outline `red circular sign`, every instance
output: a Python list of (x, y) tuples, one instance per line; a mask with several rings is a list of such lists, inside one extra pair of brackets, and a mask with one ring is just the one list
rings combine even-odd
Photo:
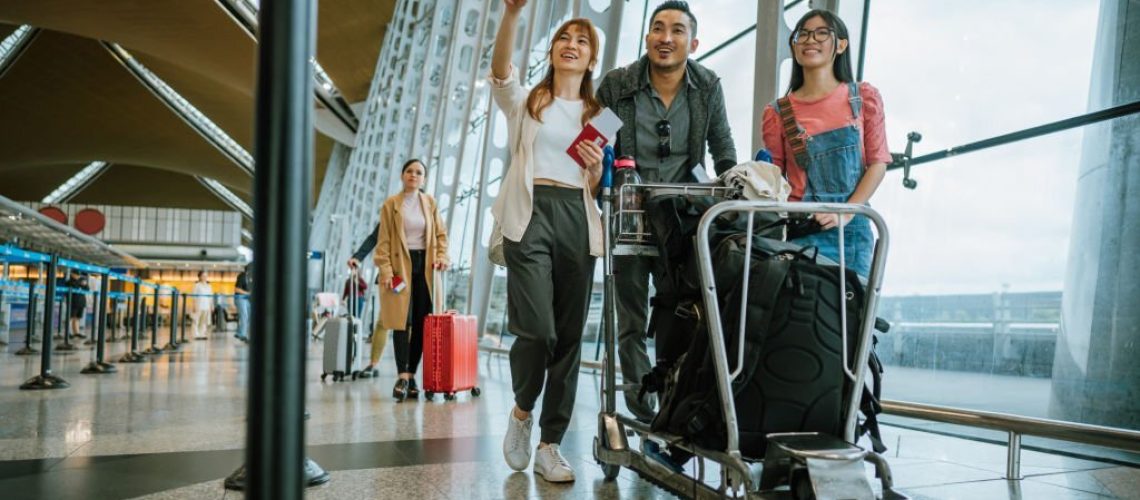
[(39, 208), (39, 213), (60, 223), (66, 225), (68, 218), (65, 212), (58, 208), (53, 206)]
[(86, 208), (79, 211), (76, 215), (74, 224), (77, 229), (87, 235), (95, 235), (101, 232), (105, 226), (105, 216), (99, 211), (92, 208)]

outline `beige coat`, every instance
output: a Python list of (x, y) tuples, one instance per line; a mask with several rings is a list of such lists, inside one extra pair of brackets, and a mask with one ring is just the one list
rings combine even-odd
[[(400, 276), (408, 286), (401, 293), (395, 293), (389, 288), (379, 287), (381, 326), (386, 329), (403, 330), (407, 327), (408, 313), (414, 280), (410, 277), (412, 265), (405, 234), (402, 211), (404, 194), (398, 193), (385, 201), (381, 208), (378, 239), (373, 258), (379, 272), (379, 282), (383, 283), (394, 276)], [(441, 220), (434, 197), (419, 192), (420, 204), (424, 212), (426, 243), (425, 253), (426, 281), (430, 295), (432, 291), (434, 275), (433, 262), (448, 263), (448, 241), (445, 227)]]

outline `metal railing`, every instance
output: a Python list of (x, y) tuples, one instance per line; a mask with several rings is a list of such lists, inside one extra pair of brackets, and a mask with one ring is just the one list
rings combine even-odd
[(1008, 433), (1007, 479), (1021, 479), (1020, 468), (1021, 436), (1026, 435), (1111, 448), (1140, 454), (1140, 431), (1002, 413), (890, 400), (883, 400), (882, 405), (884, 414), (1000, 431)]
[[(928, 421), (1001, 431), (1008, 433), (1006, 479), (1022, 479), (1020, 468), (1022, 436), (1032, 436), (1103, 447), (1136, 453), (1140, 453), (1140, 431), (1003, 413), (891, 400), (883, 400), (882, 405), (884, 414)], [(510, 350), (504, 347), (480, 345), (480, 350), (493, 354), (509, 355)], [(581, 369), (597, 370), (602, 368), (601, 362), (582, 360)]]

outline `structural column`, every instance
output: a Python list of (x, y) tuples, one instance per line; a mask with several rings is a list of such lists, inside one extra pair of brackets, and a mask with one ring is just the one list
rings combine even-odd
[[(1050, 414), (1052, 418), (1140, 430), (1140, 318), (1140, 169), (1140, 115), (1132, 115), (1086, 127), (1079, 175), (1062, 304), (1062, 322), (1053, 366)], [(1090, 86), (1089, 111), (1140, 100), (1140, 5), (1135, 0), (1102, 0)]]
[[(247, 498), (283, 500), (301, 500), (304, 486), (328, 482), (329, 475), (304, 457), (304, 391), (306, 326), (307, 259), (312, 159), (312, 81), (309, 60), (314, 52), (315, 0), (280, 0), (262, 3), (259, 15), (258, 78), (256, 99), (254, 201), (254, 275), (257, 280), (251, 299), (250, 386), (247, 419), (246, 463), (242, 480)], [(243, 475), (241, 468), (234, 476)]]

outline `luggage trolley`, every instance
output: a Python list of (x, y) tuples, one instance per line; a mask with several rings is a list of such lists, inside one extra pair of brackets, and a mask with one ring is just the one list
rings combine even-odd
[[(614, 198), (618, 200), (616, 212), (607, 177), (603, 177), (603, 215), (605, 222), (603, 333), (605, 345), (602, 400), (593, 452), (607, 479), (615, 479), (623, 466), (680, 496), (692, 498), (876, 498), (864, 469), (864, 461), (874, 464), (882, 486), (880, 498), (892, 499), (907, 498), (893, 490), (889, 466), (882, 456), (855, 445), (860, 398), (872, 345), (875, 314), (867, 314), (854, 340), (843, 331), (843, 343), (857, 342), (855, 363), (849, 363), (844, 347), (844, 375), (852, 382), (844, 411), (843, 437), (811, 432), (769, 434), (767, 452), (762, 462), (744, 458), (740, 452), (736, 410), (731, 385), (742, 366), (745, 336), (740, 333), (735, 372), (729, 367), (709, 245), (709, 229), (718, 216), (734, 212), (749, 217), (744, 278), (747, 282), (750, 266), (752, 233), (761, 229), (752, 224), (755, 213), (768, 212), (809, 214), (816, 213), (858, 214), (868, 217), (879, 231), (863, 307), (874, 312), (879, 293), (889, 238), (882, 216), (868, 206), (836, 203), (792, 203), (734, 200), (736, 188), (707, 184), (636, 184), (623, 186)], [(619, 255), (657, 256), (651, 233), (643, 222), (640, 229), (621, 223), (622, 215), (645, 212), (625, 206), (628, 190), (640, 190), (644, 201), (653, 196), (673, 194), (712, 196), (720, 201), (702, 216), (697, 233), (697, 256), (710, 345), (727, 433), (727, 446), (724, 451), (704, 449), (686, 441), (683, 437), (650, 430), (649, 425), (616, 411), (617, 391), (639, 390), (638, 384), (616, 384), (616, 291), (613, 278), (612, 256)], [(627, 436), (637, 433), (642, 440), (651, 438), (694, 454), (695, 474), (680, 473), (630, 447)], [(707, 461), (719, 465), (719, 487), (706, 483)], [(846, 268), (841, 249), (840, 270)], [(753, 466), (763, 463), (758, 473)], [(777, 489), (786, 483), (791, 489)], [(742, 302), (749, 300), (745, 291)]]

